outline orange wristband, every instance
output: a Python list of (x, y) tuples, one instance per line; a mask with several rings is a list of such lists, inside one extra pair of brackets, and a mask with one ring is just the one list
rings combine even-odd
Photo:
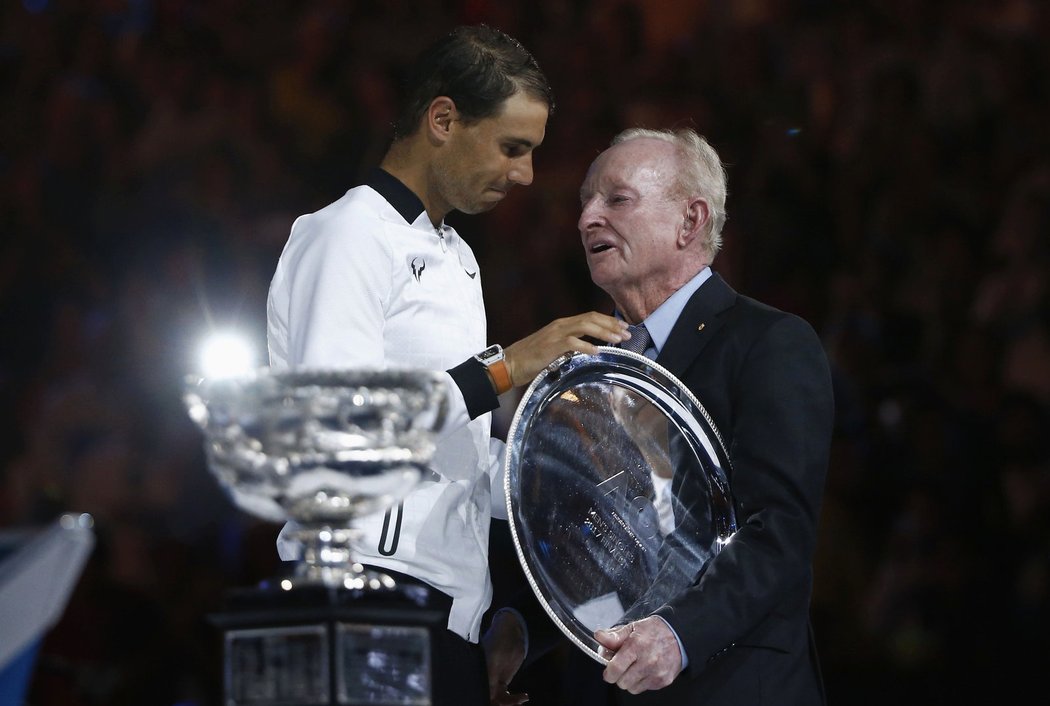
[(486, 367), (495, 387), (497, 395), (502, 394), (508, 391), (512, 388), (512, 383), (510, 373), (505, 361), (502, 359)]

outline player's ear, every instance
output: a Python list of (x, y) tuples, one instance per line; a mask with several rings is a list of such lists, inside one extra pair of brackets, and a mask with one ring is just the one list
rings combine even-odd
[(438, 96), (431, 101), (424, 116), (426, 131), (431, 140), (440, 143), (446, 141), (451, 132), (452, 123), (456, 120), (457, 113), (454, 101), (446, 96)]

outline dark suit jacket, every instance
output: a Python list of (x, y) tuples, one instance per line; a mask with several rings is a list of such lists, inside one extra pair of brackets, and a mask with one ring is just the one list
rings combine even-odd
[(715, 273), (689, 300), (657, 360), (689, 387), (712, 417), (725, 442), (731, 461), (730, 481), (739, 531), (712, 561), (697, 583), (657, 612), (679, 634), (689, 659), (688, 668), (667, 688), (634, 696), (615, 688), (617, 699), (626, 704), (778, 705), (783, 706), (822, 704), (825, 699), (809, 621), (813, 555), (833, 425), (833, 396), (828, 362), (817, 335), (806, 321), (736, 293)]

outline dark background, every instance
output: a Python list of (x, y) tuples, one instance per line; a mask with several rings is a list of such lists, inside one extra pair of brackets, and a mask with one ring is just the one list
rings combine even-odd
[[(99, 543), (63, 618), (44, 644), (30, 693), (31, 705), (216, 704), (219, 660), (217, 636), (205, 619), (228, 587), (250, 585), (275, 571), (274, 526), (253, 521), (231, 506), (203, 466), (201, 439), (180, 405), (181, 377), (194, 369), (198, 342), (210, 329), (237, 328), (263, 350), (266, 288), (294, 217), (337, 199), (385, 150), (399, 77), (408, 59), (455, 24), (484, 21), (511, 33), (532, 50), (554, 83), (558, 105), (535, 161), (536, 182), (484, 217), (454, 220), (482, 261), (491, 341), (508, 343), (559, 316), (609, 305), (588, 278), (575, 227), (579, 184), (592, 157), (624, 126), (692, 126), (709, 138), (728, 164), (730, 192), (724, 251), (714, 266), (736, 289), (807, 318), (821, 335), (834, 368), (838, 420), (815, 569), (813, 616), (832, 704), (934, 704), (1045, 691), (1048, 649), (1050, 322), (1050, 104), (1050, 7), (1039, 1), (798, 0), (345, 2), (292, 0), (9, 0), (0, 14), (0, 526), (39, 525), (66, 509), (93, 513)], [(574, 657), (555, 652), (535, 681), (534, 703), (557, 703)], [(505, 429), (512, 403), (496, 419)]]

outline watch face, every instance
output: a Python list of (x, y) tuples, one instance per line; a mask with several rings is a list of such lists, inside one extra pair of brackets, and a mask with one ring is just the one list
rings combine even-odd
[(729, 461), (719, 433), (703, 406), (680, 381), (648, 358), (618, 349), (602, 347), (597, 355), (573, 354), (554, 362), (537, 377), (520, 403), (508, 434), (505, 484), (511, 530), (518, 556), (540, 603), (565, 635), (593, 659), (605, 664), (609, 656), (593, 636), (595, 630), (646, 618), (694, 583), (737, 529), (727, 476)]
[(478, 354), (478, 359), (485, 363), (498, 360), (503, 357), (503, 351), (501, 347), (497, 345), (493, 345)]

